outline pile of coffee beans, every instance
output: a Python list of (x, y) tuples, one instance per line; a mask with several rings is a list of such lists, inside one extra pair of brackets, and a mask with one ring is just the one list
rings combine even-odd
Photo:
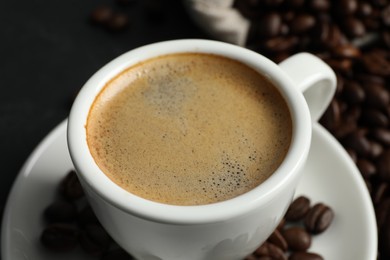
[(262, 244), (252, 255), (248, 256), (245, 260), (299, 260), (323, 260), (324, 258), (317, 253), (308, 251), (310, 248), (312, 240), (312, 236), (317, 235), (325, 231), (330, 225), (334, 217), (334, 213), (332, 209), (323, 203), (318, 203), (311, 205), (310, 199), (305, 196), (299, 196), (291, 203), (284, 217), (278, 226), (265, 243)]
[(320, 121), (340, 142), (348, 152), (360, 171), (366, 183), (375, 207), (379, 236), (378, 259), (390, 259), (390, 118), (390, 0), (340, 0), (336, 1), (324, 0), (236, 0), (234, 5), (251, 23), (250, 33), (247, 40), (247, 47), (267, 56), (276, 62), (280, 62), (295, 53), (304, 51), (314, 53), (333, 68), (337, 75), (337, 93), (325, 114)]
[(103, 260), (129, 260), (133, 258), (116, 244), (107, 233), (101, 225), (90, 207), (86, 201), (81, 185), (76, 175), (75, 171), (71, 170), (58, 185), (58, 192), (52, 203), (46, 207), (43, 213), (43, 217), (45, 222), (45, 227), (41, 234), (40, 239), (43, 246), (49, 250), (58, 254), (70, 251), (78, 247), (89, 255), (94, 256), (98, 259)]
[[(43, 214), (45, 225), (40, 237), (41, 243), (47, 249), (58, 254), (71, 251), (78, 247), (80, 248), (87, 254), (101, 260), (129, 260), (133, 258), (115, 243), (101, 225), (86, 200), (80, 183), (74, 170), (70, 170), (58, 185), (58, 192), (52, 203), (44, 209)], [(334, 216), (333, 209), (322, 203), (318, 203), (312, 206), (309, 198), (304, 196), (300, 196), (293, 201), (289, 207), (284, 217), (276, 229), (264, 244), (259, 247), (252, 255), (248, 256), (245, 260), (288, 259), (292, 260), (296, 259), (305, 260), (320, 260), (324, 258), (313, 252), (307, 252), (311, 245), (312, 237), (325, 231), (330, 225)]]

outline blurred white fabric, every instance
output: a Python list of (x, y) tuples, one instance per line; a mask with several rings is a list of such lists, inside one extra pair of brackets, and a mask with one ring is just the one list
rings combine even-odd
[(189, 13), (194, 21), (196, 23), (207, 33), (212, 37), (219, 40), (243, 46), (245, 44), (250, 25), (248, 20), (241, 15), (238, 10), (232, 7), (234, 0), (184, 0), (184, 1)]

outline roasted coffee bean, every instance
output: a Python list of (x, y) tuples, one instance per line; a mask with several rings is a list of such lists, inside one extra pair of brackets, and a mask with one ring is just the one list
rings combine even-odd
[(344, 15), (348, 15), (352, 14), (356, 12), (358, 8), (358, 1), (356, 0), (339, 0), (338, 3), (338, 11), (342, 13)]
[(288, 247), (287, 241), (285, 239), (279, 231), (277, 228), (270, 236), (267, 240), (269, 242), (277, 246), (284, 251), (287, 251)]
[(125, 251), (122, 249), (116, 249), (114, 250), (110, 250), (104, 253), (100, 259), (101, 260), (133, 260), (134, 258)]
[(338, 73), (342, 73), (347, 74), (349, 73), (353, 65), (353, 64), (351, 59), (339, 59), (332, 58), (328, 59), (325, 59), (325, 62), (333, 69)]
[(380, 76), (390, 76), (390, 52), (387, 52), (383, 50), (376, 49), (376, 50), (371, 51), (366, 53), (362, 56), (361, 60), (364, 67), (369, 73)]
[(271, 13), (264, 15), (260, 20), (258, 24), (258, 34), (264, 37), (264, 36), (269, 37), (274, 37), (280, 34), (282, 23), (281, 17), (278, 13), (274, 12), (271, 12)]
[(311, 15), (307, 14), (301, 14), (297, 16), (292, 20), (290, 27), (293, 34), (299, 34), (308, 32), (308, 31), (314, 27), (316, 22), (315, 18)]
[(385, 79), (381, 76), (370, 74), (365, 73), (361, 72), (363, 73), (359, 73), (359, 75), (356, 75), (356, 79), (360, 81), (358, 82), (361, 82), (363, 87), (367, 86), (371, 86), (372, 84), (377, 85), (384, 85), (385, 83)]
[(304, 222), (306, 229), (310, 232), (314, 234), (318, 234), (321, 233), (327, 229), (330, 225), (333, 220), (334, 216), (333, 210), (329, 207), (322, 203), (318, 203), (312, 207), (306, 216)]
[(74, 248), (78, 245), (78, 230), (74, 226), (67, 224), (52, 224), (45, 228), (42, 233), (40, 239), (42, 244), (47, 248), (54, 251), (68, 251)]
[(328, 11), (330, 8), (330, 1), (328, 0), (312, 0), (308, 2), (310, 3), (309, 4), (311, 9), (316, 11), (323, 12)]
[(381, 35), (383, 43), (385, 44), (387, 48), (390, 48), (390, 32), (388, 31), (383, 31)]
[[(252, 254), (250, 255), (248, 255), (248, 256), (243, 259), (245, 260), (258, 260), (259, 258)], [(267, 256), (266, 257), (265, 255), (264, 260), (272, 260), (272, 258)]]
[(97, 225), (88, 225), (81, 231), (79, 239), (81, 247), (88, 253), (94, 256), (101, 256), (108, 248), (110, 244), (111, 240), (110, 236), (107, 233), (101, 226)]
[(272, 52), (279, 52), (292, 50), (298, 43), (298, 38), (294, 36), (289, 36), (285, 37), (275, 37), (265, 41), (264, 43), (264, 47), (268, 50)]
[(278, 225), (276, 229), (281, 230), (283, 229), (286, 223), (286, 222), (285, 218), (282, 218)]
[(289, 256), (288, 260), (324, 260), (324, 258), (320, 255), (315, 253), (307, 252), (294, 252)]
[(62, 196), (67, 199), (74, 200), (78, 199), (84, 196), (84, 193), (82, 188), (75, 171), (71, 169), (61, 183), (60, 182), (59, 191)]
[(106, 23), (106, 28), (113, 32), (117, 32), (122, 31), (128, 27), (129, 23), (129, 19), (127, 15), (122, 13), (114, 13)]
[(344, 99), (348, 104), (353, 105), (363, 102), (365, 100), (366, 94), (363, 88), (358, 82), (354, 81), (349, 81), (344, 83), (343, 95)]
[(349, 43), (347, 44), (340, 45), (332, 49), (333, 54), (337, 57), (342, 58), (356, 58), (360, 57), (361, 54), (360, 49)]
[(93, 211), (91, 207), (88, 205), (86, 205), (80, 212), (78, 216), (78, 223), (82, 226), (90, 225), (91, 224), (100, 225), (100, 223)]
[(380, 155), (376, 161), (377, 171), (379, 176), (381, 180), (386, 181), (390, 181), (390, 149), (385, 149), (383, 153)]
[(310, 201), (307, 197), (303, 196), (299, 196), (291, 203), (285, 215), (286, 220), (289, 221), (297, 221), (303, 219), (310, 209)]
[[(357, 127), (357, 123), (355, 121), (351, 120), (345, 120), (347, 121), (342, 121), (335, 129), (331, 130), (332, 133), (336, 138), (341, 139), (349, 135), (355, 131), (356, 131)], [(370, 149), (370, 153), (371, 151), (373, 149)]]
[(274, 54), (272, 59), (275, 63), (279, 63), (286, 59), (290, 57), (292, 55), (288, 52), (278, 52), (280, 53), (276, 53), (275, 56)]
[(353, 17), (348, 17), (343, 20), (343, 25), (345, 29), (345, 33), (352, 38), (364, 36), (364, 35), (366, 32), (366, 30), (364, 24), (359, 20)]
[(362, 158), (357, 160), (356, 164), (359, 170), (363, 177), (363, 178), (367, 179), (374, 175), (376, 172), (376, 167), (373, 163), (366, 159), (365, 159)]
[(379, 204), (385, 198), (388, 193), (389, 189), (389, 184), (386, 182), (381, 182), (376, 188), (372, 195), (372, 199), (374, 203), (375, 204)]
[(364, 157), (369, 155), (371, 151), (371, 144), (366, 137), (364, 131), (356, 131), (346, 136), (342, 141), (345, 146), (345, 147), (350, 148), (356, 151), (357, 154)]
[(381, 14), (382, 22), (384, 25), (390, 27), (390, 1), (387, 6), (383, 9), (382, 10)]
[(374, 159), (381, 155), (384, 149), (382, 145), (379, 143), (374, 141), (370, 141), (371, 145), (371, 150), (369, 156), (370, 157)]
[(357, 14), (362, 17), (366, 17), (370, 16), (373, 12), (373, 9), (370, 3), (368, 2), (361, 2), (361, 1), (358, 3)]
[(333, 99), (323, 115), (320, 120), (320, 123), (328, 129), (332, 130), (337, 128), (336, 127), (340, 124), (341, 114), (340, 107), (338, 101), (335, 99)]
[(283, 0), (262, 0), (266, 6), (271, 7), (277, 7), (283, 3), (285, 1)]
[(380, 203), (376, 205), (375, 210), (376, 217), (378, 229), (379, 234), (383, 229), (384, 224), (385, 225), (389, 215), (390, 215), (390, 197), (385, 197)]
[(390, 130), (386, 128), (372, 128), (374, 129), (370, 129), (369, 136), (381, 143), (387, 146), (390, 146)]
[(252, 21), (257, 19), (262, 16), (262, 13), (258, 11), (261, 6), (260, 7), (261, 1), (259, 0), (237, 0), (236, 2), (235, 0), (234, 6), (243, 16)]
[(268, 242), (264, 242), (253, 254), (259, 257), (266, 257), (264, 256), (270, 257), (275, 260), (287, 260), (287, 258), (283, 251), (280, 248), (273, 244)]
[(373, 127), (387, 127), (389, 124), (389, 118), (381, 111), (377, 109), (369, 108), (367, 108), (362, 111), (361, 119), (364, 124)]
[(291, 227), (284, 229), (282, 233), (288, 245), (289, 249), (293, 250), (294, 251), (304, 251), (308, 249), (310, 247), (311, 243), (311, 236), (304, 228), (296, 226), (298, 227), (293, 226), (295, 227)]
[(103, 25), (108, 21), (110, 20), (113, 14), (113, 11), (109, 6), (105, 5), (101, 5), (94, 9), (90, 16), (90, 19), (92, 23), (96, 24)]
[(337, 46), (342, 45), (347, 43), (347, 40), (345, 35), (341, 30), (339, 26), (340, 25), (333, 24), (332, 25), (330, 28), (329, 35), (327, 39), (326, 38), (327, 43), (326, 43), (329, 47), (333, 47), (333, 48)]
[(50, 204), (44, 211), (44, 216), (47, 221), (51, 223), (58, 222), (71, 222), (75, 220), (77, 216), (78, 212), (77, 211), (77, 207), (71, 202), (63, 200), (57, 200)]
[(383, 109), (387, 107), (390, 103), (390, 96), (389, 92), (385, 89), (384, 85), (380, 84), (364, 84), (363, 87), (366, 95), (366, 99), (365, 101), (368, 106), (376, 108)]
[(302, 8), (305, 2), (305, 0), (285, 0), (285, 1), (287, 5), (287, 6), (292, 7), (298, 8)]
[(347, 151), (347, 152), (350, 156), (352, 160), (356, 163), (357, 161), (357, 155), (355, 151), (355, 150), (349, 148), (345, 150)]

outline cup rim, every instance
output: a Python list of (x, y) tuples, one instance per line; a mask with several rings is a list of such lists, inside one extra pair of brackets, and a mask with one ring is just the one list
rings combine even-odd
[[(121, 55), (107, 64), (95, 73), (84, 85), (77, 96), (72, 106), (68, 121), (67, 139), (70, 155), (79, 178), (86, 192), (92, 191), (107, 203), (121, 210), (138, 217), (158, 222), (176, 224), (194, 224), (218, 222), (227, 220), (244, 214), (268, 202), (296, 178), (307, 157), (311, 139), (311, 122), (310, 113), (306, 102), (302, 94), (287, 75), (273, 62), (261, 55), (248, 49), (227, 43), (212, 40), (192, 39), (172, 40), (151, 44), (131, 50)], [(275, 84), (287, 102), (291, 114), (293, 125), (292, 138), (290, 147), (284, 160), (274, 173), (263, 183), (250, 191), (231, 199), (211, 204), (191, 206), (181, 206), (158, 203), (139, 197), (124, 190), (108, 178), (98, 167), (89, 151), (86, 139), (86, 123), (90, 107), (98, 94), (108, 81), (130, 66), (151, 58), (162, 55), (183, 52), (211, 53), (224, 56), (242, 62), (263, 74)]]

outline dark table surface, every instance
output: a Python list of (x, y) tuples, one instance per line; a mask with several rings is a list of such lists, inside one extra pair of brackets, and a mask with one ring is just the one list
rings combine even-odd
[[(185, 38), (207, 38), (188, 16), (180, 0), (159, 1), (165, 4), (158, 9), (152, 8), (150, 1), (140, 0), (129, 0), (127, 5), (118, 5), (118, 1), (74, 0), (60, 1), (22, 0), (20, 1), (0, 1), (0, 145), (0, 155), (2, 167), (0, 180), (0, 211), (3, 212), (8, 194), (20, 169), (30, 154), (39, 143), (54, 127), (67, 118), (72, 101), (77, 92), (91, 75), (108, 62), (124, 52), (142, 45), (165, 40)], [(124, 31), (112, 32), (90, 23), (90, 13), (102, 4), (108, 5), (116, 12), (121, 12), (129, 16), (129, 25)]]

